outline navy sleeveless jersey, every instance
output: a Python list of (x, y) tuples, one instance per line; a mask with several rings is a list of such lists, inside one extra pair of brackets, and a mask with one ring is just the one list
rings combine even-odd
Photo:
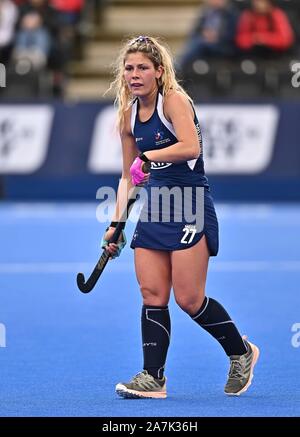
[[(151, 117), (146, 122), (140, 122), (138, 114), (138, 99), (133, 103), (131, 114), (131, 127), (138, 149), (142, 152), (168, 147), (178, 142), (173, 126), (165, 117), (163, 111), (163, 97), (159, 91), (157, 98), (156, 107)], [(197, 186), (208, 187), (208, 182), (204, 170), (202, 143), (202, 137), (199, 123), (194, 110), (194, 122), (197, 130), (201, 151), (199, 158), (179, 163), (151, 163), (151, 174), (149, 182), (149, 186)]]
[[(131, 243), (131, 248), (144, 248), (168, 251), (187, 249), (195, 244), (205, 235), (210, 253), (214, 257), (218, 251), (218, 224), (213, 203), (204, 169), (201, 130), (194, 110), (194, 121), (198, 134), (201, 151), (199, 158), (178, 163), (151, 163), (150, 180), (145, 186), (147, 193), (147, 200), (144, 204)], [(131, 129), (138, 149), (142, 152), (168, 147), (178, 142), (173, 126), (165, 117), (163, 111), (163, 95), (158, 91), (155, 109), (151, 117), (145, 123), (139, 120), (138, 110), (139, 110), (137, 98), (132, 106), (131, 117)], [(190, 220), (182, 213), (184, 209), (179, 201), (179, 205), (171, 199), (168, 219), (164, 221), (163, 202), (161, 198), (154, 200), (152, 196), (153, 191), (162, 189), (164, 187), (180, 189), (183, 194), (185, 202), (194, 210), (198, 197), (197, 191), (199, 187), (203, 187), (204, 195), (204, 216), (203, 227), (199, 230), (194, 219)], [(192, 189), (187, 195), (186, 189)], [(154, 215), (158, 219), (153, 220)]]

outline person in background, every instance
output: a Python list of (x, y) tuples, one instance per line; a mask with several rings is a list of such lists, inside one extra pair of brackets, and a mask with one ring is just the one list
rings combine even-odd
[(58, 17), (58, 22), (61, 28), (61, 44), (64, 55), (64, 61), (66, 65), (72, 58), (76, 57), (76, 53), (82, 49), (81, 44), (79, 27), (81, 23), (82, 14), (85, 4), (85, 0), (50, 0), (50, 5), (56, 10)]
[(47, 63), (50, 47), (50, 37), (48, 31), (43, 25), (41, 17), (37, 12), (30, 12), (23, 17), (20, 29), (17, 33), (13, 56), (15, 61), (18, 61), (25, 58), (29, 60), (34, 68), (39, 69), (44, 67)]
[(272, 0), (252, 0), (251, 8), (244, 11), (241, 15), (238, 24), (236, 39), (236, 44), (241, 51), (248, 54), (264, 56), (269, 54), (282, 53), (288, 51), (293, 45), (295, 38), (294, 33), (288, 18), (284, 11), (275, 5), (277, 4)]
[(59, 20), (62, 25), (76, 25), (80, 22), (81, 12), (85, 4), (85, 0), (50, 0), (50, 3), (57, 11), (59, 15)]
[(206, 6), (197, 21), (195, 27), (188, 40), (186, 47), (179, 63), (179, 68), (183, 69), (197, 59), (210, 57), (231, 56), (235, 54), (235, 45), (234, 41), (236, 32), (236, 27), (238, 14), (236, 10), (231, 4), (229, 0), (206, 0)]
[(54, 36), (57, 32), (57, 27), (55, 24), (54, 10), (48, 6), (48, 0), (29, 0), (20, 7), (20, 16), (18, 24), (13, 55), (14, 60), (17, 62), (22, 59), (28, 59), (34, 68), (39, 69), (44, 68), (48, 63), (49, 58), (54, 42)]
[[(63, 96), (65, 78), (66, 74), (65, 69), (67, 61), (69, 58), (68, 48), (63, 44), (62, 28), (59, 22), (59, 14), (48, 0), (28, 0), (19, 7), (20, 15), (19, 22), (17, 27), (18, 31), (17, 46), (19, 50), (15, 52), (15, 61), (18, 62), (18, 60), (28, 56), (28, 50), (23, 50), (27, 43), (23, 26), (28, 20), (28, 16), (39, 16), (39, 22), (38, 26), (43, 30), (38, 32), (41, 34), (45, 44), (42, 44), (42, 50), (39, 50), (40, 56), (37, 58), (40, 59), (40, 68), (45, 67), (47, 70), (52, 72), (53, 92), (56, 96)], [(38, 29), (31, 33), (31, 44), (37, 45), (38, 40), (34, 38), (34, 34)], [(29, 57), (31, 57), (33, 52), (31, 47)], [(19, 49), (21, 45), (22, 50)]]

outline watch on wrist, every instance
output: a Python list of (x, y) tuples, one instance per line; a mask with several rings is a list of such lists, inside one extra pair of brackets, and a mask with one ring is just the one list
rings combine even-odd
[(140, 153), (139, 156), (139, 158), (145, 163), (142, 166), (142, 171), (145, 173), (149, 173), (151, 169), (151, 162), (144, 153)]
[(150, 161), (144, 153), (140, 153), (139, 156), (140, 159), (145, 162), (145, 163), (150, 162)]

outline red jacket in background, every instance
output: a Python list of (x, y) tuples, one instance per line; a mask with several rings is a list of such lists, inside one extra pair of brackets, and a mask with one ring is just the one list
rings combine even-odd
[(238, 23), (236, 42), (239, 48), (243, 50), (249, 50), (258, 45), (265, 46), (276, 51), (282, 51), (286, 50), (292, 46), (294, 42), (294, 33), (286, 15), (280, 8), (273, 8), (270, 14), (265, 15), (256, 13), (253, 11), (247, 10), (242, 13)]
[(61, 11), (62, 12), (79, 12), (82, 8), (84, 4), (85, 0), (51, 0), (50, 2), (53, 7), (57, 10)]

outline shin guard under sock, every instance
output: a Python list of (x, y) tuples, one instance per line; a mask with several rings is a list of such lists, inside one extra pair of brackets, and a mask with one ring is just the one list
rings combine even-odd
[(156, 378), (162, 378), (168, 349), (170, 341), (170, 335), (171, 325), (168, 307), (152, 306), (148, 306), (144, 305), (142, 309), (142, 315), (141, 319), (143, 347), (144, 363), (144, 370), (147, 370), (149, 374)]
[(242, 355), (247, 352), (247, 348), (238, 330), (223, 306), (215, 300), (211, 298), (205, 297), (203, 304), (197, 313), (190, 317), (217, 340), (223, 348), (228, 356), (235, 355)]

